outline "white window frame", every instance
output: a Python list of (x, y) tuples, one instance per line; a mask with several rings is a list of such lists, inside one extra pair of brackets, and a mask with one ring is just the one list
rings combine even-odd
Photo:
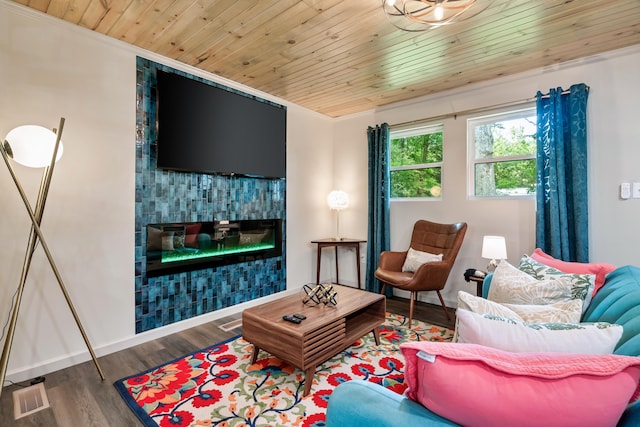
[(473, 130), (475, 126), (489, 123), (493, 123), (500, 120), (505, 120), (529, 117), (536, 114), (536, 108), (534, 102), (530, 105), (513, 109), (506, 109), (485, 115), (469, 118), (467, 120), (467, 153), (468, 163), (467, 176), (468, 180), (467, 187), (467, 197), (471, 200), (491, 200), (520, 199), (535, 199), (535, 193), (522, 195), (496, 196), (479, 196), (475, 194), (476, 165), (481, 164), (536, 159), (536, 153), (524, 155), (518, 155), (484, 158), (475, 158), (475, 136)]
[[(442, 200), (443, 188), (442, 178), (444, 169), (444, 146), (445, 142), (444, 131), (444, 123), (437, 123), (439, 124), (420, 125), (422, 126), (395, 130), (394, 129), (390, 130), (390, 142), (394, 139), (410, 137), (420, 135), (442, 132), (443, 136), (442, 158), (441, 162), (396, 166), (390, 166), (389, 168), (390, 172), (398, 170), (411, 170), (435, 168), (439, 167), (441, 170), (441, 181), (440, 185), (441, 189), (440, 195), (436, 197), (391, 197), (390, 202), (417, 201), (438, 201)], [(391, 162), (391, 155), (389, 152), (389, 159)]]

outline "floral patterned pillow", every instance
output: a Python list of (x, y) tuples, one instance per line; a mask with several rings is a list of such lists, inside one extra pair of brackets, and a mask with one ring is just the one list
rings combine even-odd
[(570, 277), (557, 277), (543, 280), (539, 280), (526, 272), (522, 271), (503, 260), (497, 267), (494, 273), (488, 295), (489, 300), (502, 304), (532, 304), (543, 305), (569, 301), (575, 299), (574, 294), (573, 284)]
[(475, 296), (463, 291), (459, 291), (457, 308), (465, 309), (480, 314), (491, 314), (516, 320), (528, 323), (546, 323), (550, 322), (573, 323), (579, 323), (581, 318), (582, 301), (576, 299), (565, 302), (559, 302), (545, 305), (525, 304), (501, 304)]
[(572, 299), (579, 299), (583, 301), (583, 305), (582, 309), (584, 314), (591, 301), (595, 287), (596, 274), (587, 274), (567, 273), (541, 263), (535, 260), (528, 255), (524, 255), (521, 259), (519, 265), (519, 269), (539, 280), (562, 278), (571, 282), (571, 287)]
[(457, 309), (462, 309), (481, 314), (488, 314), (510, 318), (520, 321), (525, 321), (517, 313), (504, 305), (479, 297), (475, 296), (463, 291), (458, 291), (457, 305)]

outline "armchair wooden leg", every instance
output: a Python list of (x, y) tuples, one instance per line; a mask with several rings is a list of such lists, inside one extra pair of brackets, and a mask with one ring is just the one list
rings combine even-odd
[(410, 294), (410, 298), (409, 317), (409, 328), (411, 328), (412, 324), (412, 319), (414, 304), (414, 300), (416, 296), (416, 292), (413, 292), (413, 290)]
[(448, 320), (450, 321), (451, 319), (450, 315), (443, 299), (439, 290), (437, 291), (436, 291), (440, 301), (443, 309), (445, 313)]
[(386, 283), (383, 282), (382, 285), (381, 289), (380, 294), (384, 294), (386, 289)]

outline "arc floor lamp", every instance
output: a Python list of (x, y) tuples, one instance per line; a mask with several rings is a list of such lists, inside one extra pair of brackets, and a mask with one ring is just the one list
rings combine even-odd
[[(34, 252), (39, 242), (45, 254), (57, 281), (102, 380), (106, 379), (104, 375), (72, 302), (40, 228), (45, 205), (55, 164), (62, 154), (63, 148), (61, 141), (61, 137), (65, 119), (61, 117), (58, 130), (52, 131), (44, 127), (31, 125), (17, 127), (8, 133), (0, 147), (0, 151), (23, 202), (31, 221), (31, 230), (23, 263), (19, 284), (15, 294), (0, 363), (0, 395), (3, 387), (23, 293)], [(9, 159), (26, 166), (40, 168), (44, 166), (44, 170), (36, 202), (35, 208), (32, 207)]]

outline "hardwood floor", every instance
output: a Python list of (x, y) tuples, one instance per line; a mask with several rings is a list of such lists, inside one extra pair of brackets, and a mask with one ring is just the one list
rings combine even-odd
[[(137, 418), (120, 397), (112, 383), (117, 380), (163, 363), (240, 334), (240, 327), (226, 332), (218, 327), (241, 317), (240, 313), (234, 315), (99, 358), (100, 363), (106, 379), (101, 382), (92, 361), (55, 372), (46, 375), (45, 386), (51, 407), (14, 421), (12, 391), (19, 389), (20, 385), (11, 385), (4, 388), (0, 397), (0, 426), (7, 427), (45, 426), (52, 427), (112, 427), (142, 426)], [(417, 302), (414, 308), (414, 319), (446, 327), (453, 328), (454, 322), (447, 320), (441, 306)], [(387, 311), (398, 314), (408, 315), (408, 300), (394, 297), (387, 299)], [(454, 310), (449, 308), (450, 315), (454, 319)]]
[[(454, 329), (455, 325), (455, 308), (448, 307), (448, 311), (451, 319), (447, 319), (443, 309), (440, 305), (436, 305), (417, 301), (414, 305), (414, 310), (413, 319), (419, 320), (436, 325), (449, 328), (450, 329)], [(408, 316), (409, 312), (409, 303), (408, 299), (395, 297), (387, 298), (387, 311), (393, 313)]]

